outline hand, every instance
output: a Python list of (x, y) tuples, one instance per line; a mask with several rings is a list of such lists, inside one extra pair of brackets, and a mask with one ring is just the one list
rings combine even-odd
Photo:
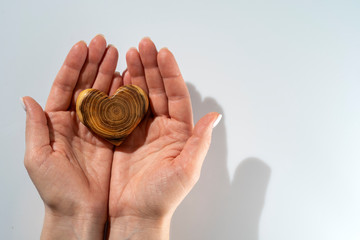
[(139, 239), (168, 239), (170, 220), (175, 209), (191, 189), (199, 178), (202, 164), (209, 147), (213, 125), (219, 115), (218, 113), (209, 113), (200, 120), (194, 128), (190, 96), (173, 55), (168, 49), (162, 49), (158, 53), (151, 39), (145, 38), (139, 43), (139, 52), (133, 48), (129, 50), (126, 57), (128, 70), (123, 77), (123, 84), (136, 84), (149, 94), (151, 112), (122, 144), (115, 149), (111, 175), (109, 205), (110, 228), (109, 239), (120, 239), (124, 238)]
[(113, 82), (114, 73), (117, 63), (118, 53), (115, 47), (106, 45), (106, 40), (98, 34), (91, 42), (88, 48), (85, 42), (79, 42), (72, 47), (52, 86), (44, 112), (39, 104), (29, 97), (24, 97), (23, 101), (27, 112), (26, 129), (26, 149), (24, 162), (30, 176), (45, 204), (45, 216), (42, 239), (71, 239), (75, 238), (88, 239), (102, 239), (104, 227), (107, 217), (108, 196), (111, 166), (113, 155), (113, 145), (92, 134), (77, 118), (75, 111), (75, 100), (80, 91), (90, 87), (109, 92), (111, 84), (115, 84), (119, 78), (115, 76)]

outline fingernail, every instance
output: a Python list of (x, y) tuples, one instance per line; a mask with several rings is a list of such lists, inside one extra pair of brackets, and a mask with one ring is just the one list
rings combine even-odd
[(117, 48), (112, 44), (108, 44), (107, 48), (114, 47), (112, 48)]
[(98, 35), (97, 33), (95, 37), (98, 36), (103, 36), (101, 37), (105, 38), (104, 34), (98, 33)]
[(143, 40), (147, 39), (150, 40), (152, 39), (148, 36), (146, 36), (141, 39)]
[(23, 97), (20, 97), (20, 103), (22, 107), (24, 110), (25, 111), (26, 111), (26, 107), (24, 103)]
[(217, 118), (214, 122), (213, 124), (213, 128), (215, 128), (218, 124), (222, 118), (222, 114), (219, 114)]

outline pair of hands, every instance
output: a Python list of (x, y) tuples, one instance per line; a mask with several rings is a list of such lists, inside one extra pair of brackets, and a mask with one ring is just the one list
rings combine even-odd
[[(45, 205), (45, 216), (41, 239), (102, 239), (106, 222), (108, 221), (108, 239), (168, 239), (171, 216), (176, 208), (198, 180), (202, 163), (209, 148), (213, 125), (220, 115), (216, 113), (206, 114), (194, 127), (193, 122), (190, 96), (173, 55), (168, 49), (162, 49), (158, 52), (153, 42), (148, 38), (141, 39), (138, 50), (132, 47), (126, 54), (127, 70), (121, 75), (115, 71), (118, 58), (117, 48), (108, 44), (102, 35), (96, 35), (88, 46), (82, 40), (72, 47), (53, 83), (44, 111), (38, 103), (30, 97), (23, 97), (26, 113), (26, 137), (25, 166)], [(87, 88), (95, 88), (112, 95), (119, 86), (130, 84), (139, 85), (149, 96), (151, 112), (118, 148), (91, 133), (77, 118), (75, 110), (76, 98), (81, 91)]]

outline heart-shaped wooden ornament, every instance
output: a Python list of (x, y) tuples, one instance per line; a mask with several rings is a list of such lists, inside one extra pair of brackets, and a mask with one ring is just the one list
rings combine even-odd
[(118, 147), (125, 139), (137, 126), (145, 115), (148, 109), (149, 102), (147, 94), (139, 87), (134, 85), (127, 85), (119, 88), (114, 95), (110, 97), (101, 91), (94, 89), (84, 89), (79, 95), (76, 102), (76, 110), (78, 118), (81, 122), (95, 133)]

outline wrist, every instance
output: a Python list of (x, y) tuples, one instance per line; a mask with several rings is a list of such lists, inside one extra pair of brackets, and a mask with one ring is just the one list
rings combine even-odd
[(121, 217), (111, 217), (109, 221), (108, 238), (110, 240), (120, 240), (124, 239), (135, 240), (141, 240), (145, 239), (150, 240), (168, 240), (169, 236), (171, 217), (166, 217), (159, 219), (148, 219), (131, 216), (123, 216)]
[(41, 235), (41, 240), (54, 239), (70, 239), (68, 240), (77, 239), (90, 239), (88, 240), (97, 239), (103, 239), (104, 230), (106, 219), (87, 215), (79, 216), (60, 216), (55, 214), (50, 211), (45, 211), (44, 223)]

